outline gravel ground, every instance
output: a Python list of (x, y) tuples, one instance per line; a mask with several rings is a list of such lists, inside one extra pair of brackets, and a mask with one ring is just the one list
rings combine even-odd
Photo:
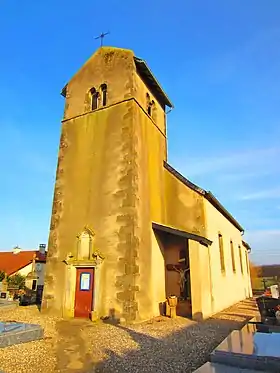
[(40, 314), (36, 306), (18, 308), (14, 310), (0, 310), (0, 321), (13, 320), (41, 324), (45, 331), (45, 339), (24, 344), (11, 346), (0, 350), (0, 369), (7, 373), (25, 373), (78, 372), (82, 373), (96, 372), (109, 373), (118, 372), (122, 373), (163, 372), (181, 372), (190, 373), (207, 361), (210, 353), (233, 329), (239, 329), (252, 317), (258, 314), (254, 301), (248, 300), (239, 303), (203, 322), (199, 323), (180, 317), (174, 320), (163, 317), (156, 318), (150, 321), (133, 326), (111, 325), (100, 322), (94, 323), (84, 320), (64, 320)]

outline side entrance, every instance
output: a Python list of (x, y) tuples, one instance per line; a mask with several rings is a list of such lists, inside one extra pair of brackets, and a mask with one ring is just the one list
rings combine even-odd
[(89, 318), (92, 310), (93, 310), (93, 299), (94, 277), (94, 268), (76, 268), (76, 287), (75, 298), (74, 317)]

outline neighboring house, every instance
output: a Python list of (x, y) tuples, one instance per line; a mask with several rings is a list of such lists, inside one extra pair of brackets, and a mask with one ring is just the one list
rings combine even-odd
[(9, 276), (19, 274), (31, 280), (30, 286), (27, 286), (36, 291), (37, 286), (44, 286), (44, 280), (46, 260), (46, 250), (45, 252), (46, 245), (41, 244), (39, 247), (39, 250), (28, 251), (24, 251), (17, 247), (15, 247), (12, 251), (6, 252), (0, 252), (0, 270), (5, 272)]

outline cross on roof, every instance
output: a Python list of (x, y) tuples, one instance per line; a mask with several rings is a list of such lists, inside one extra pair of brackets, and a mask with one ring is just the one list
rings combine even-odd
[(99, 36), (95, 38), (95, 40), (100, 39), (101, 48), (103, 45), (103, 41), (104, 37), (110, 33), (111, 32), (104, 33), (102, 32)]

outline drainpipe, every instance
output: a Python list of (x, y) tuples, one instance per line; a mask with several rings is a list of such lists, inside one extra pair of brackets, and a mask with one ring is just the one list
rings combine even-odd
[(207, 248), (208, 250), (208, 254), (209, 270), (209, 275), (210, 287), (211, 303), (211, 313), (213, 313), (213, 306), (214, 300), (213, 295), (213, 291), (212, 274), (211, 259), (210, 248), (208, 244)]

